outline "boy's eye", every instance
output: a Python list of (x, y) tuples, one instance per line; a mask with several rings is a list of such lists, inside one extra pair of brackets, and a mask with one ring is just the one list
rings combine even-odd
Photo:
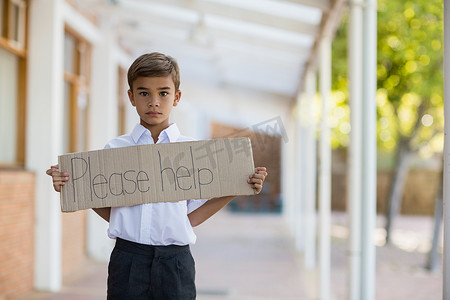
[(161, 91), (163, 92), (160, 92), (160, 96), (167, 96), (168, 94), (169, 93), (165, 91)]
[(147, 92), (143, 92), (145, 91), (141, 92), (140, 91), (139, 95), (144, 97), (149, 95), (149, 93)]

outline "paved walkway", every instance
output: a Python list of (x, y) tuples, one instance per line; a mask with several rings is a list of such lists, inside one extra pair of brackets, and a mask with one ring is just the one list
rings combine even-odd
[[(302, 268), (301, 255), (296, 254), (284, 220), (279, 215), (235, 214), (221, 212), (196, 229), (198, 240), (196, 245), (191, 247), (196, 260), (198, 300), (264, 300), (317, 299), (317, 276), (312, 272), (305, 272)], [(401, 299), (422, 300), (442, 299), (442, 284), (441, 273), (430, 273), (424, 269), (426, 262), (426, 252), (429, 248), (432, 225), (432, 219), (427, 217), (407, 217), (403, 216), (394, 223), (393, 246), (377, 246), (377, 267), (376, 300), (397, 300)], [(105, 299), (107, 265), (105, 263), (91, 262), (80, 272), (67, 279), (63, 288), (59, 293), (33, 293), (20, 300), (76, 300), (80, 299), (87, 300)], [(333, 214), (332, 237), (332, 291), (333, 299), (346, 299), (346, 254), (347, 232), (345, 226), (345, 214)], [(383, 230), (377, 229), (376, 239), (378, 244), (382, 245)], [(382, 226), (381, 218), (378, 226)]]

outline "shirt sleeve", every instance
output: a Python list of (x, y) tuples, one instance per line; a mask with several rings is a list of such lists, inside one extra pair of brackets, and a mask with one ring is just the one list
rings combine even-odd
[(201, 206), (209, 200), (207, 199), (194, 199), (190, 200), (187, 200), (187, 212), (188, 214), (199, 208)]

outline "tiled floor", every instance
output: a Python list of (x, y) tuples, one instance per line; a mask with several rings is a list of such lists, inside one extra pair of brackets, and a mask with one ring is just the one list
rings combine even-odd
[[(196, 229), (198, 241), (191, 249), (196, 260), (198, 300), (217, 300), (224, 299), (247, 300), (270, 300), (317, 299), (317, 274), (305, 271), (302, 267), (302, 256), (295, 252), (285, 221), (279, 215), (237, 214), (221, 212)], [(377, 246), (376, 300), (425, 300), (442, 299), (442, 273), (431, 273), (424, 269), (427, 258), (426, 252), (429, 246), (432, 226), (432, 219), (428, 217), (407, 217), (403, 216), (394, 223), (393, 246)], [(105, 299), (107, 263), (91, 262), (78, 273), (67, 279), (61, 291), (57, 293), (33, 293), (21, 299), (40, 300), (88, 300)], [(332, 236), (332, 252), (331, 289), (332, 299), (347, 299), (347, 274), (345, 214), (337, 213), (333, 215)], [(382, 244), (382, 218), (380, 218), (375, 237), (377, 244)]]

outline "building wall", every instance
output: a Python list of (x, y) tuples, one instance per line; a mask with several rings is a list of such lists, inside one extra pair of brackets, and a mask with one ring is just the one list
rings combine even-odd
[(35, 181), (34, 174), (21, 170), (0, 170), (0, 280), (0, 298), (11, 299), (18, 297), (32, 290), (33, 289), (34, 243), (34, 232), (35, 228), (34, 207), (34, 189)]
[[(281, 174), (281, 146), (282, 138), (277, 135), (271, 135), (253, 131), (249, 128), (247, 129), (225, 126), (221, 124), (212, 123), (212, 134), (211, 138), (218, 138), (249, 137), (251, 141), (253, 155), (255, 167), (260, 166), (266, 167), (270, 175), (266, 179), (264, 183), (263, 189), (259, 195), (245, 196), (237, 197), (229, 206), (234, 211), (267, 212), (280, 212), (281, 208), (280, 198), (281, 188), (280, 178)], [(276, 124), (267, 124), (265, 125), (275, 127)]]
[[(442, 179), (440, 171), (435, 169), (416, 168), (412, 168), (408, 174), (403, 193), (400, 213), (410, 215), (434, 215), (435, 200), (437, 195), (439, 184)], [(342, 211), (346, 211), (347, 195), (347, 180), (346, 151), (334, 151), (333, 152), (332, 204), (332, 210)], [(392, 170), (379, 170), (377, 173), (377, 213), (384, 214), (386, 210), (387, 199), (392, 179)]]
[(72, 213), (67, 213), (63, 214), (62, 221), (63, 226), (62, 235), (62, 273), (63, 277), (71, 275), (86, 263), (87, 258), (86, 253), (86, 211), (79, 211)]

